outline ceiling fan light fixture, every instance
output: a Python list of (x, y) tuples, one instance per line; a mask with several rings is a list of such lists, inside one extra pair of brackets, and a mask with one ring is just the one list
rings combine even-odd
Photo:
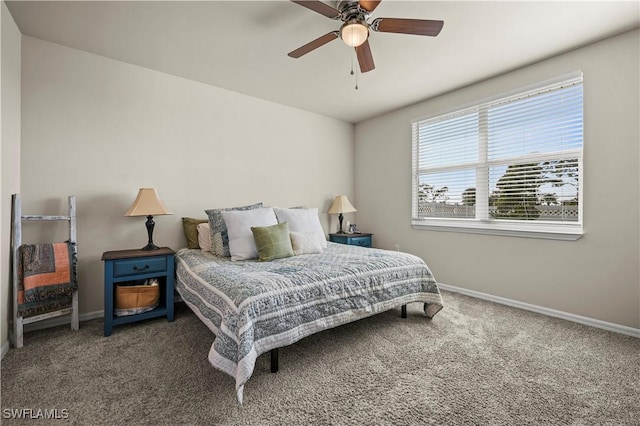
[(369, 30), (367, 26), (362, 22), (357, 20), (347, 22), (341, 27), (340, 32), (340, 36), (344, 43), (351, 47), (356, 47), (362, 45), (367, 39), (369, 34)]

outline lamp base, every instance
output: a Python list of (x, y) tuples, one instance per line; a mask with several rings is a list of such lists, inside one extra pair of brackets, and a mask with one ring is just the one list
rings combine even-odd
[(340, 234), (346, 233), (343, 230), (343, 215), (341, 212), (338, 217), (339, 219), (339, 229), (337, 233)]
[(148, 234), (148, 244), (140, 250), (148, 251), (151, 250), (156, 250), (160, 248), (154, 244), (152, 239), (155, 222), (153, 220), (153, 216), (149, 215), (145, 224)]

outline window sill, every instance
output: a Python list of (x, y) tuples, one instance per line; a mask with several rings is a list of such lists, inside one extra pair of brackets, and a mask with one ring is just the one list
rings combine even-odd
[(570, 241), (575, 241), (583, 236), (583, 231), (582, 226), (578, 224), (572, 225), (536, 224), (535, 226), (511, 222), (504, 222), (488, 221), (484, 222), (478, 221), (469, 221), (450, 219), (427, 219), (423, 220), (412, 220), (412, 229), (435, 231), (468, 233), (526, 238), (531, 238)]

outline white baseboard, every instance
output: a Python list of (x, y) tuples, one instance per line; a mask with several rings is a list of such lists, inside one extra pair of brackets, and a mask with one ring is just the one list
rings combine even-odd
[(640, 329), (590, 318), (548, 308), (501, 297), (462, 288), (440, 283), (438, 283), (438, 287), (443, 290), (454, 292), (481, 299), (538, 313), (590, 326), (640, 338)]
[[(54, 327), (67, 324), (70, 324), (71, 319), (70, 315), (66, 315), (45, 320), (25, 325), (24, 328), (25, 333), (32, 331)], [(79, 322), (81, 322), (104, 317), (104, 311), (96, 311), (79, 315)], [(2, 351), (2, 359), (8, 353), (10, 346), (10, 341), (4, 341), (1, 347)], [(23, 338), (28, 339), (28, 335)]]

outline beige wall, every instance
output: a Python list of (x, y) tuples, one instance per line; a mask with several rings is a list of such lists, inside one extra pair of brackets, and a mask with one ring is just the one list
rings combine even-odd
[[(416, 254), (426, 260), (439, 282), (454, 286), (634, 328), (640, 328), (639, 173), (639, 74), (639, 34), (636, 30), (444, 95), (358, 124), (356, 128), (356, 187), (359, 228), (374, 233), (375, 246), (391, 249), (396, 242), (402, 250)], [(449, 109), (578, 70), (584, 71), (584, 220), (585, 236), (576, 242), (570, 242), (417, 230), (411, 229), (411, 144), (410, 121), (415, 118)]]
[[(51, 214), (64, 213), (67, 194), (78, 196), (80, 296), (81, 313), (86, 317), (102, 311), (102, 251), (140, 247), (147, 242), (142, 218), (123, 218), (139, 187), (155, 186), (175, 215), (156, 218), (155, 243), (178, 248), (184, 244), (180, 222), (182, 216), (205, 217), (203, 209), (262, 201), (275, 206), (308, 205), (327, 211), (334, 195), (345, 192), (358, 209), (357, 222), (361, 230), (375, 233), (374, 245), (392, 249), (394, 244), (427, 260), (439, 282), (640, 329), (639, 250), (640, 162), (638, 120), (638, 31), (616, 37), (451, 93), (359, 124), (355, 127), (342, 122), (31, 38), (22, 36), (22, 77), (20, 73), (20, 33), (2, 4), (2, 154), (0, 168), (2, 175), (2, 288), (2, 345), (8, 340), (8, 233), (10, 193), (22, 191), (26, 213)], [(585, 71), (585, 236), (577, 242), (567, 242), (413, 230), (410, 226), (410, 119), (461, 105), (576, 70)], [(64, 226), (28, 224), (24, 234), (34, 242), (66, 237)], [(334, 229), (337, 221), (321, 214), (325, 230)], [(622, 201), (626, 207), (613, 212), (607, 207)], [(609, 183), (624, 178), (618, 186)]]
[[(22, 191), (26, 214), (53, 214), (64, 212), (67, 194), (77, 195), (80, 303), (80, 315), (103, 311), (103, 266), (100, 259), (103, 251), (143, 247), (147, 241), (144, 219), (122, 217), (141, 187), (155, 187), (174, 215), (155, 217), (154, 243), (177, 249), (185, 245), (180, 217), (186, 216), (206, 218), (203, 209), (239, 205), (261, 201), (268, 205), (318, 207), (327, 233), (330, 220), (326, 213), (334, 196), (343, 192), (353, 197), (354, 128), (350, 124), (102, 57), (25, 36), (22, 45)], [(34, 241), (51, 238), (52, 230), (39, 228), (29, 231)], [(63, 235), (66, 227), (55, 231)]]
[(0, 214), (0, 343), (3, 353), (8, 349), (9, 327), (9, 321), (12, 316), (10, 268), (10, 250), (11, 194), (20, 192), (20, 109), (21, 35), (5, 3), (1, 2), (0, 6), (1, 24), (0, 22), (1, 49), (0, 92), (1, 96), (0, 117), (0, 169), (1, 183)]

